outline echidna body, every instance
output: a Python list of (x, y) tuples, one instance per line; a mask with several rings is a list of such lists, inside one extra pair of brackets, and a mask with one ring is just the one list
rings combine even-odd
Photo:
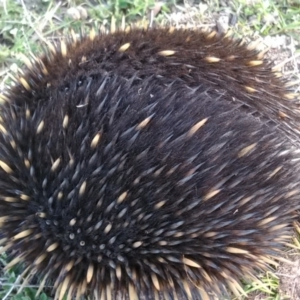
[(258, 269), (266, 269), (272, 260), (281, 255), (281, 250), (292, 234), (292, 223), (299, 205), (299, 136), (300, 121), (298, 104), (280, 79), (258, 52), (230, 38), (189, 30), (151, 29), (95, 35), (92, 31), (89, 36), (58, 43), (43, 56), (27, 63), (27, 69), (5, 96), (7, 100), (1, 108), (0, 161), (0, 219), (3, 250), (11, 254), (12, 260), (8, 268), (18, 263), (25, 263), (24, 277), (39, 274), (44, 282), (54, 282), (57, 299), (85, 295), (103, 299), (142, 299), (177, 299), (205, 299), (221, 292), (226, 285), (239, 294), (239, 280), (245, 276), (253, 277)]

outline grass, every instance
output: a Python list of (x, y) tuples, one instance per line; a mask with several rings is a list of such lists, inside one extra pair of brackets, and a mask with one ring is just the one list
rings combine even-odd
[[(66, 33), (72, 29), (77, 32), (82, 29), (88, 30), (92, 27), (101, 27), (109, 30), (111, 19), (115, 19), (117, 24), (121, 24), (125, 20), (127, 24), (149, 19), (150, 14), (155, 12), (159, 4), (153, 0), (88, 0), (84, 2), (75, 0), (71, 0), (60, 2), (52, 0), (22, 0), (18, 2), (14, 0), (1, 0), (0, 5), (0, 93), (10, 80), (10, 71), (16, 71), (22, 64), (19, 53), (38, 53), (47, 42), (53, 40)], [(219, 0), (195, 1), (193, 7), (185, 6), (180, 1), (168, 0), (162, 3), (160, 13), (155, 19), (156, 23), (167, 25), (179, 23), (183, 20), (191, 24), (203, 24), (207, 27), (211, 27), (213, 15), (228, 12), (237, 20), (233, 28), (236, 33), (240, 36), (257, 34), (263, 36), (275, 36), (279, 34), (284, 34), (293, 38), (296, 42), (300, 43), (300, 2), (288, 0), (236, 0), (230, 1), (228, 7), (223, 6)], [(26, 285), (19, 294), (18, 291), (22, 284), (20, 267), (16, 267), (5, 273), (1, 270), (7, 263), (7, 256), (3, 253), (0, 257), (0, 300), (43, 300), (52, 299), (50, 292), (46, 289), (36, 296), (38, 285)], [(246, 294), (258, 294), (263, 295), (264, 299), (283, 299), (278, 292), (279, 282), (279, 277), (272, 273), (267, 273), (260, 276), (260, 282), (245, 282), (243, 287)], [(300, 247), (299, 239), (295, 239), (295, 245)], [(182, 15), (187, 15), (183, 19), (178, 21)]]
[[(241, 17), (240, 26), (243, 28), (257, 32), (262, 35), (289, 34), (298, 38), (300, 23), (300, 3), (289, 1), (256, 1), (242, 0), (240, 1), (234, 1), (233, 10), (238, 11)], [(250, 2), (254, 2), (251, 6), (246, 4)]]

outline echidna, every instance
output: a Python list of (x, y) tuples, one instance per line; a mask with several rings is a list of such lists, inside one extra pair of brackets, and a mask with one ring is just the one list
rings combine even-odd
[(6, 101), (1, 108), (0, 139), (0, 217), (3, 251), (7, 251), (12, 259), (7, 268), (19, 263), (25, 264), (24, 278), (29, 280), (35, 273), (41, 277), (41, 286), (53, 281), (57, 299), (86, 295), (99, 299), (205, 299), (220, 295), (226, 286), (237, 294), (242, 290), (238, 285), (241, 278), (255, 276), (257, 270), (265, 270), (281, 252), (292, 233), (292, 224), (300, 205), (299, 196), (300, 151), (299, 146), (300, 114), (298, 101), (272, 67), (253, 46), (228, 37), (196, 30), (172, 29), (134, 29), (128, 32), (117, 31), (109, 34), (91, 33), (77, 40), (75, 36), (52, 46), (41, 58), (27, 59), (24, 71), (3, 97)]

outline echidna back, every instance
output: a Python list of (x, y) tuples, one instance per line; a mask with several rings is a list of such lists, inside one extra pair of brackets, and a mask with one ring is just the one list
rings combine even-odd
[(133, 299), (161, 297), (168, 300), (178, 297), (200, 299), (211, 296), (211, 292), (219, 293), (225, 283), (234, 291), (238, 291), (238, 281), (244, 276), (253, 276), (256, 269), (265, 269), (270, 260), (278, 255), (291, 234), (291, 227), (298, 204), (299, 138), (299, 120), (297, 102), (288, 99), (290, 95), (283, 82), (271, 70), (268, 63), (257, 58), (258, 53), (232, 40), (198, 32), (157, 30), (138, 31), (86, 37), (82, 41), (62, 43), (32, 66), (8, 95), (10, 101), (2, 107), (0, 163), (0, 211), (1, 229), (7, 249), (16, 251), (17, 258), (49, 281), (54, 281), (57, 298), (86, 294), (116, 299), (120, 295)]

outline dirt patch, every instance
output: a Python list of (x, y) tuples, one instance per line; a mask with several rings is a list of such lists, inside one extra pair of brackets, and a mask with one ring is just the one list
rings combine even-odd
[(288, 254), (287, 258), (292, 262), (290, 263), (281, 263), (276, 273), (276, 275), (280, 278), (279, 293), (282, 298), (283, 299), (287, 299), (300, 300), (300, 254), (296, 252), (293, 251), (292, 253)]

